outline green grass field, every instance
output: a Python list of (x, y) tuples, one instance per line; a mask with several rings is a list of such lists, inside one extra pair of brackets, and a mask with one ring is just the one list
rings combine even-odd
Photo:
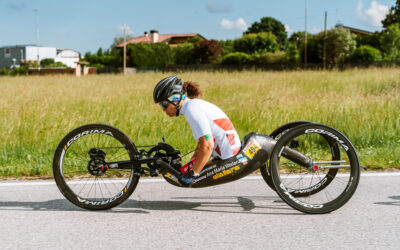
[[(211, 102), (222, 108), (233, 122), (241, 137), (250, 132), (269, 133), (282, 124), (297, 120), (307, 120), (322, 123), (333, 127), (344, 133), (352, 142), (358, 151), (361, 163), (372, 170), (383, 169), (400, 169), (400, 68), (388, 69), (357, 69), (345, 71), (338, 71), (248, 72), (196, 72), (178, 74), (184, 80), (190, 80), (198, 82), (203, 90), (203, 99)], [(126, 133), (138, 145), (154, 144), (160, 141), (164, 133), (167, 142), (183, 152), (190, 151), (196, 145), (188, 125), (184, 117), (170, 118), (161, 111), (160, 107), (152, 103), (152, 92), (157, 81), (170, 74), (154, 73), (127, 75), (101, 75), (78, 78), (72, 76), (0, 77), (1, 94), (0, 103), (0, 176), (6, 177), (39, 176), (44, 177), (52, 175), (52, 158), (59, 141), (73, 128), (88, 123), (105, 123), (117, 127)]]

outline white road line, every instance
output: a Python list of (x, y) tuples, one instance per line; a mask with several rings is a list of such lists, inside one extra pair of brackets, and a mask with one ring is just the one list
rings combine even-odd
[[(51, 181), (1, 181), (0, 183), (0, 187), (15, 186), (36, 186), (55, 185), (55, 181)], [(361, 177), (389, 177), (400, 176), (400, 172), (385, 172), (383, 173), (363, 173), (362, 172)], [(139, 181), (145, 183), (163, 182), (166, 181), (162, 178), (143, 178)], [(248, 176), (243, 178), (242, 180), (261, 180), (263, 176), (257, 175), (251, 175), (253, 176)], [(112, 181), (110, 179), (110, 182), (121, 183), (125, 183), (125, 181), (118, 180)], [(86, 182), (82, 181), (73, 181), (71, 184), (81, 183), (83, 184)], [(292, 176), (294, 177), (289, 177), (292, 178), (297, 178), (297, 176)]]

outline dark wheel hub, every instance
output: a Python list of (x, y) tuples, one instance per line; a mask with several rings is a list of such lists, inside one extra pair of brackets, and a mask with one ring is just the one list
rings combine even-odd
[(108, 168), (108, 166), (105, 161), (105, 158), (106, 154), (101, 150), (94, 148), (92, 148), (89, 152), (90, 157), (91, 159), (88, 164), (88, 170), (92, 175), (97, 176), (103, 176)]

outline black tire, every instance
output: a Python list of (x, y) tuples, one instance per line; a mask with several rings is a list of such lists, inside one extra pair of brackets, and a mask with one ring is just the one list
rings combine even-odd
[[(297, 126), (310, 123), (312, 123), (308, 121), (294, 121), (296, 122), (291, 122), (283, 125), (274, 130), (269, 136), (277, 140), (285, 133), (286, 133), (291, 129)], [(260, 171), (264, 180), (267, 184), (272, 190), (276, 190), (271, 177), (269, 168), (267, 163), (260, 167)]]
[[(315, 124), (307, 124), (296, 127), (290, 130), (279, 139), (271, 155), (270, 164), (271, 176), (277, 192), (280, 197), (290, 206), (300, 211), (307, 213), (319, 214), (332, 212), (345, 204), (353, 195), (358, 185), (360, 174), (360, 166), (358, 156), (351, 142), (342, 134), (336, 130), (327, 126), (313, 123)], [(308, 169), (293, 162), (284, 157), (283, 151), (285, 146), (289, 146), (293, 140), (299, 141), (300, 147), (294, 149), (312, 159), (314, 164), (315, 169)], [(333, 177), (328, 173), (332, 169), (337, 169)], [(334, 159), (332, 149), (338, 151)], [(294, 195), (301, 190), (301, 195)], [(340, 155), (338, 160), (337, 155)]]
[(136, 148), (132, 141), (122, 132), (114, 127), (102, 124), (88, 124), (75, 129), (62, 139), (56, 150), (53, 162), (53, 172), (56, 183), (62, 194), (70, 201), (74, 204), (80, 207), (91, 210), (105, 210), (116, 206), (124, 201), (132, 194), (136, 187), (139, 180), (139, 176), (135, 174), (133, 170), (119, 170), (109, 169), (104, 171), (94, 170), (89, 163), (92, 159), (89, 155), (89, 150), (94, 148), (105, 153), (103, 160), (109, 162), (127, 160), (132, 160), (137, 152)]

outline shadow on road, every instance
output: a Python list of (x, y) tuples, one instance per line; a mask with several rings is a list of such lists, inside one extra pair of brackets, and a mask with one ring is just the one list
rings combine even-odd
[(389, 196), (388, 198), (395, 200), (396, 201), (382, 202), (376, 202), (373, 204), (386, 205), (391, 205), (400, 206), (400, 196)]
[[(108, 210), (98, 211), (96, 212), (111, 213), (150, 213), (150, 211), (170, 211), (185, 210), (203, 212), (226, 213), (270, 214), (275, 215), (304, 215), (289, 207), (279, 200), (276, 200), (277, 196), (216, 196), (208, 197), (170, 197), (174, 200), (160, 201), (142, 201), (129, 199), (115, 208)], [(65, 199), (58, 199), (49, 201), (37, 202), (9, 201), (0, 201), (0, 210), (12, 210), (35, 211), (82, 211), (89, 212), (91, 211), (77, 207)], [(264, 204), (262, 205), (256, 205), (255, 202)], [(185, 201), (190, 199), (200, 201)]]

